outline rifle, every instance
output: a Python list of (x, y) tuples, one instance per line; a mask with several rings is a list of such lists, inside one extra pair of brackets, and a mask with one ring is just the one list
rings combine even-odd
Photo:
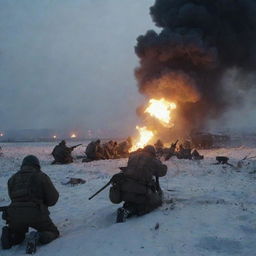
[(78, 144), (76, 145), (68, 148), (72, 151), (77, 147), (83, 144)]
[[(109, 182), (106, 184), (94, 194), (88, 199), (90, 200), (102, 191), (111, 184), (122, 184), (120, 183), (124, 182), (124, 172), (122, 172), (124, 171), (120, 172), (112, 176)], [(127, 168), (125, 167), (120, 167), (120, 169), (123, 168)]]
[(169, 160), (171, 157), (175, 155), (175, 151), (177, 144), (179, 140), (176, 140), (176, 142), (171, 144), (171, 146), (168, 151), (167, 155), (165, 157), (165, 161)]
[(106, 184), (94, 194), (88, 199), (91, 200), (93, 198), (107, 187), (111, 184), (112, 180), (111, 178), (110, 181)]
[(171, 147), (171, 148), (176, 149), (177, 144), (179, 140), (175, 140), (177, 141), (173, 144), (172, 142)]
[(162, 191), (161, 187), (160, 186), (159, 177), (157, 176), (155, 176), (156, 188), (156, 190), (161, 196), (163, 192)]

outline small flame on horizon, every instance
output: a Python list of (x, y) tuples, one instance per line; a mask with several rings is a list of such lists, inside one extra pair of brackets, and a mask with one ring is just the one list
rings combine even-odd
[(148, 130), (147, 127), (142, 127), (136, 126), (136, 128), (139, 132), (139, 137), (130, 150), (130, 152), (136, 151), (136, 150), (140, 148), (144, 148), (153, 137), (154, 135), (153, 131)]
[(146, 108), (145, 113), (149, 113), (152, 116), (156, 118), (166, 127), (171, 127), (175, 124), (171, 123), (171, 114), (172, 110), (176, 109), (176, 104), (168, 101), (163, 98), (159, 99), (161, 100), (151, 99), (149, 101), (149, 106)]
[(72, 133), (70, 137), (71, 138), (76, 138), (78, 136), (74, 133)]
[(5, 135), (2, 133), (0, 133), (0, 137), (3, 137)]
[(55, 135), (54, 134), (53, 139), (56, 139), (58, 137)]

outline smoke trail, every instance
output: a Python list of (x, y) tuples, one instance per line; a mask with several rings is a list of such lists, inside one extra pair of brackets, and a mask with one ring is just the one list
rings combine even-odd
[[(211, 119), (218, 118), (230, 104), (229, 95), (222, 80), (223, 76), (228, 70), (235, 68), (245, 75), (255, 71), (256, 63), (256, 0), (156, 0), (154, 5), (150, 9), (150, 13), (155, 24), (162, 29), (159, 33), (151, 30), (144, 35), (138, 37), (135, 51), (140, 60), (140, 65), (135, 71), (140, 93), (150, 97), (163, 97), (178, 102), (180, 107), (180, 115), (191, 128), (201, 128)], [(248, 87), (240, 89), (246, 90)]]

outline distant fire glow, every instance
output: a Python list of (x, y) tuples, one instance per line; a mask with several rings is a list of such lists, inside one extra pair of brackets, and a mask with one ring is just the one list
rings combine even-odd
[(160, 100), (152, 99), (150, 99), (149, 104), (150, 105), (146, 108), (145, 113), (149, 113), (152, 116), (158, 119), (161, 123), (163, 125), (166, 127), (172, 127), (173, 125), (171, 122), (171, 114), (172, 110), (176, 109), (176, 104), (168, 101), (162, 98)]
[(0, 137), (3, 137), (5, 135), (2, 133), (0, 133)]
[(74, 133), (72, 133), (70, 137), (71, 138), (76, 138), (78, 136)]
[(55, 135), (54, 134), (53, 139), (56, 139), (58, 137)]
[(130, 151), (132, 152), (137, 150), (137, 149), (145, 147), (153, 137), (154, 135), (155, 134), (151, 131), (146, 128), (148, 127), (141, 127), (137, 126), (136, 128), (139, 132), (139, 137), (135, 143), (134, 144)]

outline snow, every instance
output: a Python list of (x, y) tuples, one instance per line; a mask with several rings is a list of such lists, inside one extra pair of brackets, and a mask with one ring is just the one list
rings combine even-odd
[[(54, 143), (2, 143), (4, 156), (0, 157), (0, 205), (7, 205), (9, 201), (7, 190), (7, 179), (18, 170), (24, 155), (33, 154), (39, 157), (43, 171), (49, 175), (60, 193), (60, 198), (57, 204), (50, 208), (51, 217), (61, 232), (61, 236), (50, 244), (38, 247), (37, 255), (44, 256), (58, 255), (65, 256), (71, 255), (78, 256), (87, 255), (91, 256), (114, 255), (165, 256), (170, 255), (174, 256), (187, 255), (192, 256), (239, 255), (254, 256), (256, 249), (255, 241), (256, 237), (256, 185), (256, 163), (254, 159), (243, 161), (241, 169), (237, 167), (238, 161), (242, 159), (247, 155), (256, 156), (256, 148), (252, 147), (223, 148), (212, 150), (201, 150), (200, 154), (204, 155), (205, 159), (201, 161), (180, 160), (173, 158), (166, 162), (168, 166), (168, 175), (160, 179), (165, 196), (165, 202), (163, 206), (149, 214), (141, 217), (134, 217), (121, 224), (115, 224), (116, 210), (119, 206), (111, 203), (108, 198), (108, 188), (89, 201), (89, 197), (109, 181), (110, 177), (119, 171), (119, 167), (126, 166), (127, 159), (97, 161), (89, 163), (82, 163), (80, 159), (76, 159), (74, 163), (67, 165), (50, 165), (52, 158), (50, 154), (54, 146)], [(0, 250), (0, 256), (19, 255), (25, 255), (25, 242), (8, 250)], [(217, 155), (227, 155), (234, 167), (213, 164)], [(62, 181), (70, 177), (83, 178), (87, 183), (75, 186), (69, 185), (63, 185)], [(83, 142), (83, 146), (75, 149), (73, 153), (75, 157), (82, 155), (88, 142)], [(1, 219), (1, 227), (5, 224)]]

